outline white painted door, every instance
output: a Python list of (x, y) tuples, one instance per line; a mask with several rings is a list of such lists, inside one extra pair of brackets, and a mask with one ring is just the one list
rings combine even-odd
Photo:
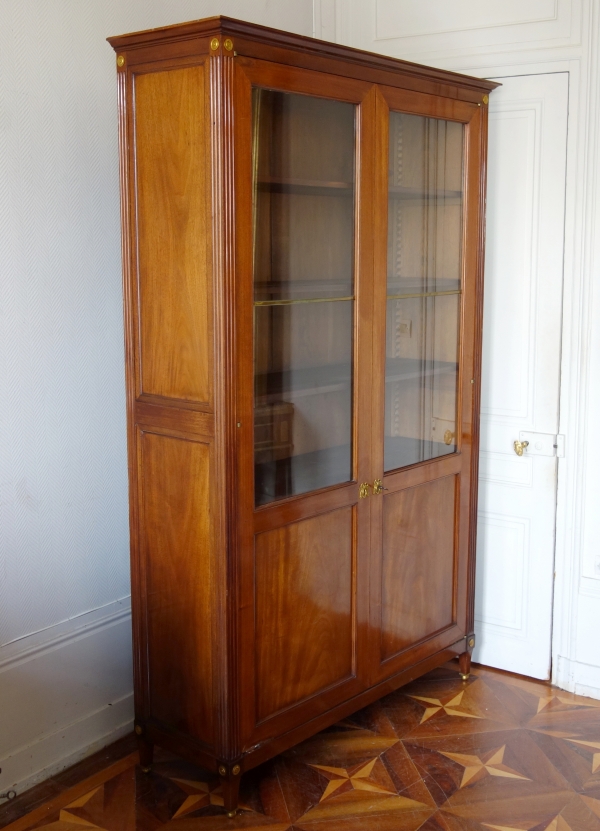
[[(504, 85), (491, 94), (484, 319), (483, 375), (476, 606), (477, 644), (473, 660), (537, 678), (550, 678), (557, 462), (552, 445), (558, 428), (564, 216), (568, 98), (568, 74), (556, 73), (496, 79)], [(520, 458), (513, 448), (522, 433), (531, 441)]]

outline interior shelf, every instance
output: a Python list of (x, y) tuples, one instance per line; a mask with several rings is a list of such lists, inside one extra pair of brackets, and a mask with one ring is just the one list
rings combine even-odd
[(259, 303), (267, 301), (288, 301), (314, 299), (335, 300), (353, 295), (353, 279), (351, 278), (335, 280), (325, 279), (278, 281), (261, 282), (257, 280), (255, 284), (255, 302)]
[(257, 180), (257, 187), (261, 190), (276, 193), (285, 193), (307, 195), (348, 196), (352, 196), (354, 191), (354, 183), (345, 181), (327, 181), (291, 178), (283, 178), (270, 177)]
[[(318, 394), (347, 388), (352, 382), (351, 368), (349, 364), (332, 364), (327, 365), (256, 375), (256, 389), (261, 391), (257, 396), (257, 403), (264, 404), (280, 401), (283, 394), (287, 398)], [(429, 361), (407, 358), (386, 359), (386, 382), (404, 381), (439, 375), (457, 375), (458, 367), (456, 362)]]
[(277, 494), (277, 486), (278, 480), (289, 478), (290, 484), (293, 480), (293, 494), (304, 493), (352, 480), (351, 459), (351, 447), (347, 443), (329, 448), (291, 456), (275, 461), (256, 462), (255, 467), (255, 496), (257, 506), (269, 503), (275, 498), (291, 494)]
[(394, 297), (397, 295), (421, 296), (433, 294), (442, 294), (450, 292), (459, 293), (461, 289), (460, 280), (455, 278), (446, 278), (442, 277), (428, 278), (411, 277), (395, 278), (389, 275), (387, 285), (387, 294)]
[(270, 403), (276, 400), (280, 400), (282, 395), (292, 396), (320, 394), (344, 388), (349, 386), (352, 379), (351, 366), (346, 363), (311, 367), (299, 369), (274, 372), (256, 376), (255, 388), (262, 391), (257, 397), (261, 404)]
[(408, 200), (430, 201), (433, 200), (462, 200), (463, 192), (459, 190), (435, 189), (428, 189), (398, 186), (388, 186), (388, 193), (390, 197)]
[(403, 436), (386, 436), (384, 442), (384, 469), (386, 473), (430, 459), (448, 455), (456, 452), (456, 444), (447, 445), (444, 443), (431, 440), (414, 438)]

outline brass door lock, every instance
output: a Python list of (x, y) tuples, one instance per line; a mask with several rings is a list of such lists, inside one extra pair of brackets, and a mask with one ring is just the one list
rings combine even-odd
[(366, 482), (361, 484), (359, 488), (359, 498), (367, 498), (370, 494), (369, 492), (371, 488), (374, 495), (380, 495), (383, 491), (388, 490), (383, 484), (383, 481), (380, 479), (375, 479), (372, 485)]
[(515, 453), (519, 456), (523, 456), (524, 452), (529, 445), (529, 441), (522, 441), (514, 440), (514, 447)]

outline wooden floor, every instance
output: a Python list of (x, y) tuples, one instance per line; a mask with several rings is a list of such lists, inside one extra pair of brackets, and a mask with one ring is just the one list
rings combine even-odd
[(86, 778), (14, 822), (10, 806), (0, 808), (0, 826), (13, 831), (42, 828), (52, 831), (90, 831), (93, 827), (113, 831), (220, 831), (224, 829), (266, 829), (280, 831), (518, 831), (600, 831), (600, 701), (578, 697), (537, 682), (476, 666), (468, 682), (462, 683), (454, 666), (435, 671), (246, 775), (242, 781), (242, 809), (235, 819), (225, 817), (217, 780), (202, 770), (165, 753), (158, 753), (152, 773), (144, 775), (136, 765), (137, 756), (134, 752), (89, 777), (89, 761)]

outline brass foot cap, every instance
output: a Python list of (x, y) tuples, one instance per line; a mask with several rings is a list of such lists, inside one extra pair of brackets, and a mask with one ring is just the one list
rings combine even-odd
[(141, 767), (142, 772), (146, 774), (150, 772), (151, 771), (151, 767), (149, 766), (145, 767)]
[(465, 674), (460, 673), (462, 674), (460, 674), (462, 681), (466, 681), (469, 679), (470, 675), (469, 673)]
[(232, 818), (236, 816), (237, 811), (235, 810), (233, 811), (227, 812), (227, 816), (230, 818)]

